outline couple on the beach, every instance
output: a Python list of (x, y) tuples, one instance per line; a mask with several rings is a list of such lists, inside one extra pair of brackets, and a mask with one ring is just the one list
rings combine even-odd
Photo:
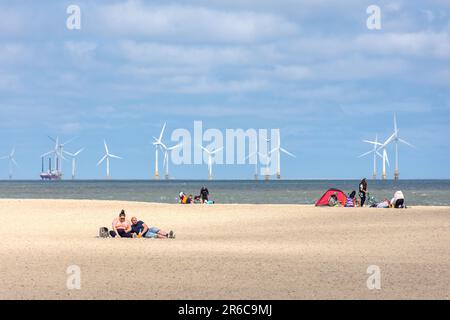
[(134, 238), (157, 238), (162, 239), (171, 238), (175, 238), (175, 234), (172, 230), (167, 233), (156, 227), (150, 227), (142, 221), (137, 219), (136, 217), (131, 217), (131, 223), (126, 219), (126, 215), (124, 210), (122, 210), (119, 215), (119, 217), (114, 219), (112, 223), (112, 229), (109, 233), (111, 237)]

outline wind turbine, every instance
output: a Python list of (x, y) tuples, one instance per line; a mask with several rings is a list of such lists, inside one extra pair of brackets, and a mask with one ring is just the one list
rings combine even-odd
[[(266, 166), (265, 175), (264, 179), (267, 180), (271, 179), (270, 178), (269, 171), (269, 158), (268, 154), (260, 154), (258, 151), (258, 155), (263, 156), (261, 157), (266, 158)], [(266, 142), (266, 153), (270, 152), (269, 151), (269, 144), (271, 140), (270, 138), (264, 138)]]
[(159, 175), (158, 156), (158, 150), (164, 148), (166, 149), (166, 147), (162, 142), (162, 138), (166, 125), (166, 123), (165, 122), (160, 133), (159, 138), (153, 137), (154, 141), (153, 144), (155, 147), (155, 179), (159, 179)]
[(63, 143), (59, 143), (59, 138), (57, 135), (56, 139), (52, 138), (52, 137), (48, 136), (49, 139), (55, 142), (55, 146), (54, 149), (40, 156), (42, 158), (53, 154), (54, 156), (55, 165), (55, 169), (57, 173), (62, 173), (62, 160), (67, 160), (64, 156), (65, 151), (64, 150), (64, 146), (68, 144), (76, 138), (73, 138)]
[(294, 158), (295, 158), (295, 155), (294, 155), (285, 149), (281, 147), (280, 136), (279, 134), (277, 137), (277, 141), (278, 143), (276, 147), (269, 152), (269, 154), (273, 154), (271, 153), (275, 152), (277, 153), (277, 179), (280, 179), (281, 177), (281, 152), (282, 152)]
[(398, 163), (398, 146), (399, 142), (407, 145), (411, 147), (415, 148), (413, 145), (399, 137), (399, 130), (397, 124), (396, 114), (394, 112), (394, 131), (392, 135), (378, 148), (379, 150), (388, 146), (392, 141), (395, 145), (395, 163), (394, 180), (398, 180), (399, 176)]
[(72, 180), (76, 179), (75, 178), (76, 168), (76, 158), (84, 149), (84, 147), (73, 154), (69, 152), (64, 151), (64, 153), (65, 153), (72, 157)]
[(212, 175), (212, 155), (222, 150), (224, 148), (222, 147), (209, 151), (209, 150), (205, 148), (201, 145), (200, 146), (208, 155), (208, 180), (212, 180), (213, 176)]
[(119, 159), (123, 159), (120, 157), (109, 153), (108, 147), (106, 142), (104, 139), (105, 154), (99, 161), (97, 164), (98, 167), (106, 158), (106, 178), (110, 179), (110, 158)]
[(373, 179), (375, 180), (377, 175), (376, 168), (376, 159), (377, 155), (382, 158), (384, 157), (380, 155), (378, 151), (378, 147), (382, 145), (379, 141), (378, 143), (378, 136), (376, 133), (375, 137), (375, 141), (365, 140), (362, 141), (373, 145), (373, 149), (365, 153), (360, 155), (359, 158), (364, 157), (372, 153), (373, 153)]
[(169, 178), (169, 154), (168, 152), (182, 146), (182, 143), (176, 145), (171, 147), (167, 147), (163, 144), (161, 144), (162, 148), (164, 149), (164, 153), (163, 168), (165, 168), (165, 179), (168, 180)]
[(377, 150), (377, 155), (382, 157), (383, 162), (382, 171), (382, 180), (386, 180), (386, 162), (389, 167), (390, 165), (386, 149), (387, 148), (383, 148), (383, 152), (382, 156)]
[(266, 159), (263, 161), (265, 164), (265, 180), (269, 180), (270, 175), (269, 174), (269, 168), (270, 158), (269, 156), (258, 151), (249, 155), (247, 158), (248, 159), (254, 156), (255, 155), (257, 155), (257, 158), (255, 168), (255, 180), (258, 180), (258, 163), (259, 157)]
[(11, 181), (13, 174), (13, 166), (19, 167), (18, 166), (18, 165), (14, 158), (15, 152), (15, 146), (10, 153), (9, 155), (5, 156), (0, 158), (0, 160), (7, 159), (8, 159), (9, 165), (9, 178)]
[[(254, 176), (254, 180), (258, 180), (258, 175), (259, 177), (258, 170), (258, 160), (259, 160), (258, 156), (256, 156), (255, 169)], [(247, 160), (257, 154), (259, 154), (258, 149), (258, 141), (256, 138), (256, 151), (250, 154), (246, 159)]]

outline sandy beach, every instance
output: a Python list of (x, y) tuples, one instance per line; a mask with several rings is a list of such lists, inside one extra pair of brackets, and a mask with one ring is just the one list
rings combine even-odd
[[(449, 299), (450, 292), (450, 207), (415, 207), (404, 210), (357, 208), (316, 208), (312, 206), (288, 205), (176, 205), (133, 202), (77, 200), (4, 200), (0, 201), (1, 235), (0, 299), (7, 299), (416, 299)], [(101, 239), (96, 237), (100, 226), (110, 227), (112, 219), (116, 217), (120, 209), (125, 209), (129, 218), (134, 215), (148, 224), (166, 230), (175, 229), (177, 238), (173, 240), (139, 239)], [(69, 265), (78, 265), (81, 271), (81, 290), (68, 290), (66, 269)], [(366, 283), (368, 277), (367, 268), (371, 265), (379, 266), (381, 273), (381, 290), (368, 290)]]

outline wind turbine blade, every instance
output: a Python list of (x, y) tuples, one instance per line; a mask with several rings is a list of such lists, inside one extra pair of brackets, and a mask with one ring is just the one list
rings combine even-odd
[(73, 156), (75, 157), (81, 153), (84, 149), (83, 147), (82, 149), (78, 150)]
[(75, 137), (72, 138), (61, 144), (62, 146), (66, 146), (65, 145), (70, 143), (71, 142), (77, 138)]
[(167, 150), (172, 150), (182, 146), (182, 143), (178, 144), (174, 146), (167, 148)]
[(14, 147), (11, 152), (10, 155), (10, 157), (13, 157), (15, 153), (15, 147)]
[(56, 140), (52, 137), (48, 135), (48, 138), (54, 142), (56, 142)]
[(280, 146), (280, 150), (286, 154), (292, 157), (296, 158), (296, 156), (285, 149), (281, 147)]
[(168, 149), (166, 145), (164, 143), (160, 142), (158, 144), (163, 150), (167, 150)]
[(214, 154), (222, 150), (224, 148), (222, 147), (219, 148), (214, 150), (209, 154)]
[(41, 156), (41, 157), (45, 157), (51, 154), (55, 153), (55, 151), (51, 150), (53, 151), (50, 151), (42, 155)]
[(7, 156), (2, 156), (4, 157), (0, 157), (0, 160), (8, 159), (11, 157)]
[(404, 140), (399, 138), (398, 141), (409, 146), (413, 148), (417, 148), (415, 146)]
[(106, 153), (107, 154), (109, 154), (108, 147), (105, 139), (104, 141), (104, 145)]
[(360, 158), (366, 156), (372, 153), (374, 151), (369, 151), (365, 153), (364, 153), (357, 157)]
[(201, 145), (199, 145), (203, 150), (209, 154), (210, 154), (210, 151), (205, 148)]
[(161, 131), (158, 141), (161, 141), (162, 139), (163, 134), (166, 126), (166, 122), (165, 122)]
[(380, 154), (377, 150), (376, 153), (380, 158), (383, 158), (382, 154)]
[(11, 158), (12, 163), (17, 167), (19, 167), (18, 163), (14, 160), (16, 159)]
[(384, 154), (386, 158), (386, 161), (389, 167), (390, 167), (390, 164), (387, 152), (385, 151), (387, 150), (384, 150)]
[(363, 140), (362, 140), (363, 142), (375, 145), (381, 146), (382, 144), (377, 141)]
[(105, 159), (106, 159), (107, 155), (104, 155), (99, 161), (97, 164), (98, 167)]
[(112, 154), (108, 154), (109, 156), (109, 157), (117, 159), (123, 159), (123, 158)]
[(393, 139), (394, 139), (396, 134), (394, 132), (380, 147), (379, 149), (381, 149), (385, 147), (390, 143), (391, 143)]
[(280, 149), (279, 147), (276, 147), (272, 149), (269, 153), (270, 154), (271, 154), (276, 151)]

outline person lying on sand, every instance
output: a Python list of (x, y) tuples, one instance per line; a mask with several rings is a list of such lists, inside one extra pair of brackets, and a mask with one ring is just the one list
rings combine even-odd
[(132, 217), (131, 222), (131, 232), (137, 235), (137, 237), (154, 238), (164, 239), (169, 238), (175, 238), (175, 234), (172, 230), (168, 233), (156, 227), (151, 227), (149, 228), (143, 221), (139, 220), (135, 217)]
[(114, 219), (112, 223), (112, 229), (110, 232), (111, 237), (115, 238), (118, 234), (120, 238), (121, 237), (126, 238), (131, 238), (135, 236), (131, 231), (132, 231), (131, 224), (127, 219), (126, 221), (126, 215), (124, 210), (121, 210), (119, 217)]

